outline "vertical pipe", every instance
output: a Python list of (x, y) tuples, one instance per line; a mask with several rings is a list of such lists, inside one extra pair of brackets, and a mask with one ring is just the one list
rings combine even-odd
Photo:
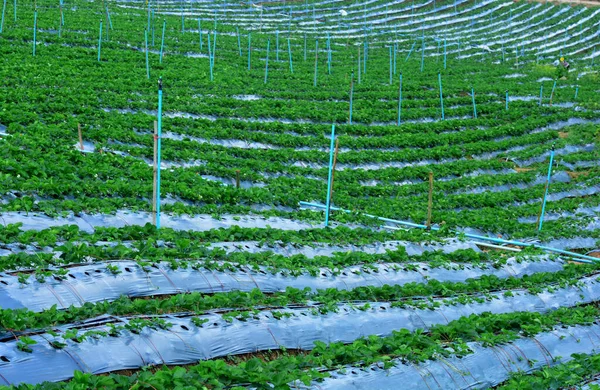
[(148, 46), (148, 30), (145, 29), (144, 33), (145, 37), (145, 56), (146, 64), (147, 78), (150, 79), (149, 61)]
[(543, 95), (543, 84), (541, 84), (540, 87), (539, 103), (538, 106), (541, 106), (542, 105)]
[(158, 127), (156, 119), (154, 122), (154, 127), (153, 148), (154, 152), (153, 157), (153, 180), (152, 215), (152, 224), (156, 227), (156, 220), (157, 212), (156, 214), (157, 196), (157, 151), (158, 131)]
[(287, 40), (288, 46), (288, 53), (289, 61), (290, 73), (293, 74), (293, 58), (292, 56), (290, 39), (288, 36)]
[(162, 88), (162, 78), (159, 78), (158, 83), (158, 103), (157, 126), (158, 127), (157, 134), (157, 179), (156, 202), (156, 225), (157, 229), (160, 229), (160, 186), (161, 149), (162, 120), (162, 97), (163, 93)]
[(357, 66), (358, 70), (358, 84), (362, 83), (361, 82), (361, 50), (359, 45), (358, 48), (358, 62)]
[(505, 101), (505, 109), (508, 110), (509, 97), (508, 90), (505, 91), (506, 96)]
[(306, 62), (307, 58), (307, 36), (305, 32), (304, 37), (304, 62)]
[(248, 54), (247, 67), (249, 71), (251, 68), (251, 32), (248, 32)]
[(330, 204), (331, 198), (331, 187), (333, 164), (334, 149), (335, 131), (335, 124), (333, 124), (332, 127), (330, 147), (330, 154), (329, 167), (328, 182), (327, 195), (326, 206), (325, 223), (325, 227), (327, 227), (329, 223)]
[(353, 107), (353, 83), (354, 71), (352, 71), (351, 76), (350, 87), (349, 106), (349, 119), (348, 123), (351, 124), (352, 124)]
[(37, 8), (34, 12), (34, 19), (33, 44), (33, 56), (35, 56), (36, 52), (36, 46), (37, 20)]
[(397, 43), (394, 43), (393, 61), (393, 74), (395, 75), (397, 71), (397, 51), (398, 53)]
[(0, 23), (0, 33), (2, 33), (3, 29), (5, 14), (5, 12), (7, 0), (4, 0), (3, 3), (1, 18)]
[(553, 97), (555, 90), (557, 81), (555, 79), (551, 92), (550, 100), (550, 104), (551, 106), (553, 101)]
[(474, 119), (477, 119), (477, 114), (475, 98), (474, 92), (474, 88), (472, 86), (472, 91), (471, 96), (472, 94), (472, 99), (473, 109)]
[(315, 45), (315, 56), (314, 75), (313, 85), (315, 88), (317, 84), (318, 66), (318, 40), (317, 38)]
[(403, 78), (402, 73), (400, 73), (399, 78), (399, 89), (398, 106), (397, 125), (399, 126), (401, 122), (401, 114), (402, 94), (402, 90)]
[(241, 40), (239, 30), (239, 28), (240, 27), (236, 26), (237, 37), (238, 49), (240, 58), (242, 55)]
[(420, 71), (423, 72), (424, 66), (424, 57), (425, 45), (425, 41), (423, 37), (422, 42), (422, 49), (421, 64)]
[[(166, 26), (166, 21), (167, 20), (163, 19), (163, 26), (162, 33), (161, 46), (159, 60), (159, 61), (162, 65), (164, 46), (164, 41)], [(162, 92), (161, 93), (162, 95)]]
[(554, 155), (554, 146), (553, 144), (551, 151), (550, 157), (550, 161), (548, 169), (547, 181), (544, 194), (542, 205), (541, 213), (539, 219), (538, 231), (541, 231), (542, 229), (543, 222), (545, 211), (546, 202), (548, 193), (549, 187), (551, 181), (551, 177)]
[(155, 43), (155, 24), (154, 10), (152, 10), (152, 47), (154, 47)]
[(211, 43), (211, 36), (210, 32), (207, 33), (208, 45), (209, 67), (210, 82), (211, 81), (213, 81), (213, 63), (212, 61), (213, 55)]
[(438, 75), (439, 82), (440, 96), (440, 100), (441, 110), (442, 120), (446, 119), (445, 118), (444, 113), (443, 96), (442, 89), (441, 72), (439, 72)]
[(390, 44), (389, 49), (389, 84), (392, 85), (393, 66), (392, 53), (392, 48)]
[(264, 80), (264, 84), (266, 84), (267, 83), (268, 75), (269, 54), (270, 44), (270, 39), (268, 39), (267, 43), (266, 58), (265, 73)]
[(276, 30), (276, 60), (278, 63), (279, 59), (279, 32), (280, 31)]
[(444, 69), (448, 68), (447, 67), (447, 49), (446, 38), (444, 38)]
[(366, 76), (367, 54), (367, 42), (366, 39), (364, 43), (363, 58), (363, 72)]
[(216, 46), (217, 30), (214, 30), (213, 35), (213, 44), (212, 51), (211, 64), (214, 69), (214, 65), (216, 54)]
[[(201, 20), (202, 19), (198, 18), (198, 22), (199, 38), (199, 43), (200, 53), (202, 52), (203, 44), (202, 37), (202, 33)], [(239, 41), (239, 36), (238, 39)]]
[(577, 99), (579, 87), (577, 86), (575, 91), (574, 100), (575, 100)]
[(107, 18), (109, 25), (110, 29), (112, 30), (113, 28), (112, 21), (108, 7), (108, 5), (106, 5), (106, 10)]

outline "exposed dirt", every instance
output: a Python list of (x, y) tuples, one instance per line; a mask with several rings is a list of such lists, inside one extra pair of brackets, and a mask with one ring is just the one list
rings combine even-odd
[(589, 175), (589, 171), (567, 171), (567, 173), (571, 178), (572, 179), (576, 179), (581, 176), (587, 176)]
[(568, 137), (569, 135), (569, 133), (567, 132), (560, 132), (559, 130), (558, 134), (560, 139), (561, 138), (564, 139)]
[(527, 172), (535, 170), (534, 168), (529, 168), (515, 167), (514, 169), (519, 173)]

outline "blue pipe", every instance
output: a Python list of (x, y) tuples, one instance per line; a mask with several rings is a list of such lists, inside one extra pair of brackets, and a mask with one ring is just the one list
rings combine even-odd
[(555, 90), (557, 81), (555, 80), (551, 91), (550, 102), (551, 103), (552, 103), (553, 97)]
[(392, 85), (393, 66), (392, 53), (392, 48), (390, 45), (389, 50), (389, 84)]
[(35, 56), (36, 50), (36, 42), (37, 24), (37, 10), (35, 10), (34, 13), (34, 28), (33, 47), (33, 56)]
[(399, 78), (399, 91), (398, 106), (398, 110), (397, 125), (399, 126), (401, 122), (401, 117), (402, 97), (402, 90), (403, 78), (402, 73), (400, 73)]
[(474, 89), (472, 86), (472, 99), (473, 107), (474, 119), (477, 119), (476, 103), (475, 100)]
[(7, 0), (4, 0), (3, 3), (2, 13), (1, 17), (0, 26), (0, 33), (2, 33), (3, 29), (4, 20), (5, 16), (5, 12)]
[(329, 168), (328, 181), (327, 194), (326, 203), (325, 226), (327, 228), (329, 221), (329, 215), (331, 207), (330, 200), (331, 202), (331, 188), (332, 182), (333, 162), (334, 150), (335, 128), (335, 124), (333, 124), (332, 129), (330, 147), (330, 153)]
[(98, 54), (97, 59), (99, 63), (101, 55), (101, 50), (102, 32), (102, 21), (100, 21), (99, 33), (98, 48)]
[(213, 81), (213, 71), (212, 60), (213, 56), (211, 46), (211, 38), (210, 31), (207, 35), (208, 42), (208, 46), (209, 66), (209, 70), (210, 80)]
[[(599, 261), (597, 258), (559, 249), (541, 245), (512, 240), (507, 240), (456, 231), (452, 232), (458, 236), (464, 236), (469, 238), (501, 244), (505, 244), (526, 247), (530, 247), (578, 258), (574, 261), (585, 263), (595, 263)], [(414, 228), (427, 229), (426, 225), (380, 217), (369, 214), (362, 214), (365, 216), (377, 219), (383, 222), (388, 222)], [(320, 208), (321, 209), (325, 209), (328, 207), (322, 204), (300, 201), (299, 206)], [(335, 207), (330, 207), (331, 210), (340, 211), (347, 213), (351, 213), (353, 211)], [(435, 231), (439, 231), (440, 227), (431, 226), (430, 230)]]
[(159, 62), (160, 63), (162, 64), (163, 55), (164, 45), (164, 41), (166, 26), (166, 20), (163, 20), (163, 25), (162, 36), (160, 53)]
[(398, 50), (397, 47), (397, 43), (394, 44), (393, 61), (393, 73), (395, 76), (397, 69), (397, 54)]
[(163, 95), (162, 86), (162, 78), (159, 78), (158, 85), (158, 103), (157, 126), (157, 186), (156, 195), (157, 193), (156, 206), (156, 225), (157, 229), (160, 229), (160, 184), (161, 162), (161, 145), (162, 123), (162, 93)]
[(422, 49), (421, 64), (420, 71), (423, 72), (424, 66), (424, 57), (425, 45), (425, 41), (423, 37), (422, 42)]
[(292, 56), (290, 39), (289, 36), (287, 40), (288, 46), (288, 53), (289, 59), (290, 73), (294, 74), (293, 73), (293, 58)]
[(247, 69), (250, 70), (251, 68), (251, 32), (248, 32), (248, 54)]
[(538, 232), (542, 230), (543, 221), (544, 217), (547, 198), (548, 193), (551, 180), (551, 176), (554, 156), (554, 146), (553, 144), (551, 151), (550, 157), (550, 161), (548, 169), (547, 181), (542, 205), (542, 210), (540, 215), (540, 219), (538, 228)]
[(505, 107), (505, 109), (508, 110), (509, 97), (508, 90), (506, 90)]
[(269, 38), (267, 42), (266, 59), (265, 73), (264, 80), (264, 84), (266, 84), (267, 83), (268, 75), (269, 54), (270, 44), (270, 40)]
[(144, 34), (145, 32), (145, 56), (146, 62), (147, 78), (150, 79), (149, 63), (148, 52), (148, 32), (145, 28)]
[(440, 100), (441, 110), (442, 120), (444, 120), (445, 119), (444, 110), (443, 98), (442, 87), (441, 72), (439, 72), (438, 75), (439, 82), (440, 96)]
[(576, 89), (574, 99), (577, 99), (579, 87), (576, 87)]
[(540, 89), (539, 104), (537, 105), (541, 106), (542, 105), (543, 93), (543, 84), (540, 85)]

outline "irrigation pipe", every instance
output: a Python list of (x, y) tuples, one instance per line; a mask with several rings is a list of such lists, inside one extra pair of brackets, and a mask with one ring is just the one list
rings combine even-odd
[[(452, 231), (456, 235), (478, 240), (487, 241), (498, 244), (505, 244), (526, 247), (538, 248), (545, 251), (552, 252), (568, 256), (578, 258), (574, 261), (585, 263), (595, 263), (599, 261), (599, 259), (591, 256), (588, 256), (573, 252), (536, 244), (512, 240), (507, 240), (462, 232), (458, 231)], [(371, 214), (362, 213), (363, 216), (374, 218), (380, 221), (392, 223), (413, 228), (427, 229), (426, 225), (376, 216)], [(352, 211), (329, 205), (329, 207), (318, 203), (305, 202), (302, 201), (298, 203), (300, 206), (311, 207), (322, 209), (326, 209), (348, 213), (352, 213)], [(431, 226), (430, 231), (440, 231), (439, 227)], [(398, 227), (384, 226), (385, 228), (393, 230), (398, 230)]]

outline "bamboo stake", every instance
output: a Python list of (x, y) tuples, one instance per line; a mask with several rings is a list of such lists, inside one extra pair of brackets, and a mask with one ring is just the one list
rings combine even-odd
[(152, 218), (152, 224), (156, 226), (156, 217), (157, 187), (157, 150), (158, 132), (158, 128), (157, 121), (154, 121), (154, 152), (153, 157), (154, 155), (153, 162), (153, 185)]

